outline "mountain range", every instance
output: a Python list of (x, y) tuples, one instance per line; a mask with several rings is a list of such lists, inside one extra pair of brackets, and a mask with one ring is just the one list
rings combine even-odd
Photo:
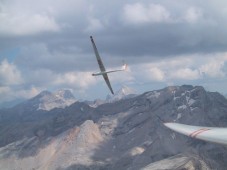
[(162, 122), (176, 122), (193, 125), (221, 127), (227, 127), (227, 98), (216, 92), (209, 92), (200, 86), (182, 85), (184, 86), (172, 86), (157, 90), (135, 95), (130, 92), (125, 95), (101, 102), (94, 107), (91, 102), (80, 102), (73, 97), (70, 93), (66, 92), (52, 94), (46, 91), (31, 99), (11, 108), (0, 110), (0, 169), (49, 169), (63, 170), (80, 169), (126, 169), (130, 170), (143, 169), (149, 169), (153, 170), (160, 169), (199, 169), (222, 170), (226, 169), (227, 165), (226, 159), (227, 155), (227, 150), (225, 146), (205, 142), (187, 137), (172, 131), (164, 126)]

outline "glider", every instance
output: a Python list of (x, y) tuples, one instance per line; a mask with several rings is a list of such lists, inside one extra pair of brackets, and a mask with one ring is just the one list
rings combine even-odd
[(114, 70), (106, 71), (105, 67), (104, 66), (100, 56), (99, 55), (97, 48), (93, 39), (91, 35), (90, 37), (93, 47), (96, 57), (100, 70), (101, 71), (97, 73), (93, 73), (92, 76), (97, 76), (102, 75), (106, 83), (112, 94), (114, 94), (114, 93), (112, 88), (107, 74), (110, 73), (121, 71), (125, 71), (127, 67), (127, 66), (125, 63), (122, 68), (123, 69)]
[(194, 126), (182, 124), (176, 123), (164, 123), (165, 126), (175, 131), (190, 137), (194, 138), (199, 139), (210, 142), (227, 145), (227, 128), (212, 127), (208, 127)]

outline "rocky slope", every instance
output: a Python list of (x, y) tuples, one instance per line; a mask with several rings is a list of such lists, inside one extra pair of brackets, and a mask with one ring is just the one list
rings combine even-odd
[[(83, 102), (77, 102), (65, 108), (56, 108), (49, 111), (34, 110), (32, 112), (24, 112), (20, 114), (14, 114), (15, 118), (7, 119), (3, 116), (0, 122), (0, 169), (41, 169), (56, 169), (60, 170), (79, 169), (126, 169), (133, 170), (145, 168), (154, 169), (158, 166), (161, 169), (166, 169), (166, 164), (171, 169), (203, 169), (201, 168), (224, 170), (227, 166), (226, 158), (227, 156), (227, 150), (224, 146), (205, 142), (193, 139), (174, 132), (163, 126), (163, 121), (173, 121), (187, 124), (205, 126), (227, 127), (227, 101), (223, 96), (218, 93), (208, 92), (201, 87), (185, 86), (175, 86), (149, 92), (130, 98), (110, 103), (106, 103), (94, 108)], [(12, 113), (12, 109), (2, 111), (2, 114)]]
[[(55, 137), (48, 139), (44, 140), (45, 142), (38, 152), (34, 152), (34, 147), (38, 147), (36, 146), (39, 145), (40, 141), (37, 137), (25, 138), (19, 141), (10, 144), (0, 149), (0, 169), (41, 169), (43, 170), (67, 168), (69, 165), (77, 163), (88, 165), (92, 164), (94, 162), (90, 158), (91, 153), (92, 154), (91, 150), (98, 146), (96, 145), (103, 140), (98, 127), (93, 121), (87, 119), (81, 126), (77, 127), (77, 126)], [(28, 157), (25, 155), (30, 155)]]
[(174, 170), (211, 170), (201, 158), (195, 155), (183, 155), (179, 154), (179, 155), (174, 156), (163, 160), (152, 163), (148, 165), (144, 168), (141, 169), (143, 170), (165, 170), (169, 169)]

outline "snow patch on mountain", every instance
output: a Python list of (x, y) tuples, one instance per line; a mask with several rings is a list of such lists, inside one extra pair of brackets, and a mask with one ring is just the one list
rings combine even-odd
[(147, 93), (146, 95), (148, 99), (157, 98), (160, 96), (160, 92), (154, 91)]
[(186, 105), (182, 105), (178, 107), (178, 110), (186, 109), (188, 107)]

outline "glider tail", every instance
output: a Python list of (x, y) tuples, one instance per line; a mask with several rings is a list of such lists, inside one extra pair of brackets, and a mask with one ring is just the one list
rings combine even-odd
[(125, 63), (122, 67), (122, 71), (126, 71), (128, 69), (128, 65), (126, 64)]

